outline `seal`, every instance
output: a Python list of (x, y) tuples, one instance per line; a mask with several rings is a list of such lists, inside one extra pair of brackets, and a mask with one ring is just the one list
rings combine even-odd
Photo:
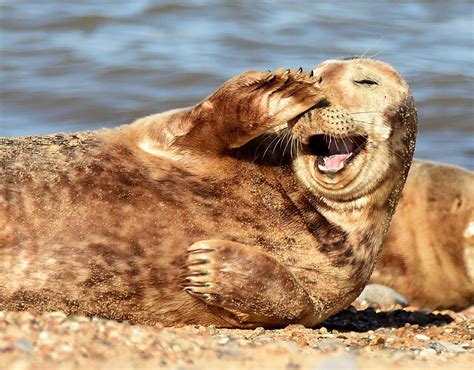
[(431, 309), (441, 309), (462, 310), (474, 304), (474, 173), (456, 166), (426, 161), (417, 160), (413, 163), (379, 260), (370, 282), (389, 286), (405, 296), (411, 305)]
[(417, 115), (408, 85), (390, 65), (370, 59), (330, 60), (310, 71), (247, 72), (230, 80), (196, 106), (146, 117), (126, 126), (97, 132), (2, 140), (0, 267), (0, 310), (56, 310), (149, 324), (208, 324), (231, 327), (276, 327), (294, 323), (311, 326), (347, 306), (361, 291), (371, 273), (410, 166), (415, 143)]

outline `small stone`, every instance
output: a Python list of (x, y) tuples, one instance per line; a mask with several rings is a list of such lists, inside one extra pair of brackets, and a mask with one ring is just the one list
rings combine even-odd
[(434, 350), (438, 353), (444, 352), (457, 353), (461, 353), (466, 351), (462, 346), (458, 345), (445, 341), (434, 341), (429, 343), (428, 348), (430, 348)]
[(427, 348), (420, 351), (419, 356), (424, 357), (431, 357), (436, 355), (437, 354), (436, 350), (435, 350), (431, 348)]
[(62, 352), (70, 353), (73, 352), (74, 348), (70, 343), (66, 343), (62, 344), (59, 348)]
[(427, 336), (422, 334), (418, 334), (414, 336), (416, 337), (415, 338), (419, 340), (426, 341), (430, 340), (430, 337)]
[(28, 339), (24, 338), (22, 338), (15, 341), (15, 347), (20, 350), (24, 352), (31, 353), (34, 351), (35, 347), (34, 343)]
[(208, 327), (208, 329), (209, 333), (213, 335), (217, 333), (217, 330), (215, 326), (212, 325)]
[(137, 338), (142, 338), (144, 335), (142, 331), (138, 329), (133, 329), (132, 332), (132, 336), (136, 337)]
[(324, 352), (333, 351), (334, 351), (344, 346), (344, 344), (337, 340), (333, 339), (319, 339), (316, 344), (319, 349)]
[(48, 332), (46, 331), (41, 331), (38, 337), (41, 341), (47, 341), (49, 338), (50, 337)]
[(250, 335), (246, 336), (248, 340), (249, 339), (253, 339), (265, 333), (265, 329), (262, 327), (257, 327)]
[(173, 352), (178, 353), (182, 352), (182, 349), (180, 345), (179, 344), (175, 344), (171, 346), (171, 348)]
[(259, 336), (253, 340), (253, 343), (259, 345), (269, 343), (274, 341), (274, 338), (271, 336)]
[(333, 356), (323, 360), (313, 367), (314, 370), (331, 370), (335, 369), (354, 370), (358, 370), (359, 367), (356, 360), (355, 356), (348, 353), (345, 353), (340, 356)]
[(228, 336), (224, 336), (220, 337), (217, 341), (217, 344), (221, 345), (225, 345), (225, 344), (229, 343), (230, 339)]
[(69, 329), (73, 331), (77, 331), (80, 330), (81, 326), (81, 324), (77, 322), (73, 321), (75, 322), (70, 322), (68, 325)]

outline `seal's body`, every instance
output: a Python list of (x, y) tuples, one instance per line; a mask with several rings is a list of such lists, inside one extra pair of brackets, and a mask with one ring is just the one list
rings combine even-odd
[[(331, 61), (313, 70), (314, 77), (301, 72), (246, 73), (229, 81), (197, 106), (147, 117), (127, 126), (99, 132), (2, 140), (2, 171), (0, 217), (0, 309), (58, 310), (142, 323), (195, 323), (245, 327), (278, 326), (294, 323), (313, 325), (346, 306), (359, 294), (370, 275), (411, 162), (416, 128), (416, 115), (408, 87), (392, 68), (380, 62), (360, 59), (352, 61)], [(344, 122), (324, 118), (333, 109), (353, 109), (338, 89), (345, 86), (348, 94), (364, 94), (374, 87), (351, 79), (364, 73), (377, 80), (378, 90), (369, 91), (374, 97), (387, 95), (377, 114), (363, 119), (373, 122), (360, 124), (347, 113)], [(260, 135), (288, 122), (287, 128), (275, 134), (296, 150), (288, 158), (278, 149), (267, 155), (268, 143)], [(320, 139), (344, 145), (345, 149), (319, 143)], [(357, 113), (373, 108), (361, 105)], [(399, 155), (388, 157), (393, 150)]]
[(461, 310), (474, 304), (474, 173), (458, 167), (437, 163), (417, 160), (413, 162), (410, 172), (375, 271), (371, 278), (371, 282), (388, 285), (404, 295), (411, 304), (424, 308)]

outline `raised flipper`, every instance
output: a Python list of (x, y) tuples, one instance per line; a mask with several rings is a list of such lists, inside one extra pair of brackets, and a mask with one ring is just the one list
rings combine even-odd
[(267, 254), (249, 246), (225, 240), (205, 240), (193, 244), (188, 250), (186, 270), (183, 276), (183, 286), (185, 291), (209, 305), (210, 309), (223, 318), (231, 325), (242, 327), (254, 327), (259, 326), (274, 327), (286, 325), (292, 323), (310, 324), (314, 315), (314, 306), (310, 297), (286, 267)]
[(173, 145), (208, 151), (219, 151), (239, 147), (272, 128), (292, 120), (318, 104), (323, 100), (322, 94), (315, 85), (316, 79), (301, 70), (296, 71), (286, 70), (278, 70), (274, 72), (263, 72), (249, 71), (233, 78), (225, 83), (211, 95), (190, 110), (181, 114), (170, 120), (168, 131), (172, 137), (168, 142)]

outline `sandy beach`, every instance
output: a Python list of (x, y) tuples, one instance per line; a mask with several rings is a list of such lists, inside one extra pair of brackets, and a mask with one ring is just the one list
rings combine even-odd
[(0, 368), (9, 370), (44, 369), (261, 369), (309, 369), (314, 370), (347, 369), (472, 369), (474, 361), (474, 312), (472, 308), (460, 313), (450, 311), (434, 312), (420, 311), (413, 307), (388, 311), (350, 307), (312, 330), (295, 324), (275, 331), (259, 328), (252, 330), (224, 329), (200, 326), (187, 326), (166, 328), (161, 325), (147, 326), (80, 316), (68, 317), (60, 312), (37, 314), (26, 312), (0, 312)]

